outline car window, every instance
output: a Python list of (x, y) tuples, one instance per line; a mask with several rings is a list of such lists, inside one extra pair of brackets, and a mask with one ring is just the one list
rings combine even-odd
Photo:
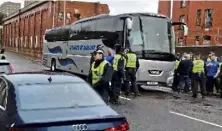
[(0, 74), (7, 73), (11, 73), (11, 71), (8, 63), (3, 63), (5, 64), (0, 64)]
[(88, 84), (84, 83), (69, 83), (67, 84), (49, 84), (41, 85), (43, 84), (37, 85), (27, 85), (19, 86), (16, 90), (16, 94), (17, 104), (18, 110), (22, 110), (43, 109), (64, 108), (71, 108), (96, 106), (105, 105), (105, 103), (100, 97)]
[(0, 78), (0, 105), (4, 108), (6, 108), (7, 101), (8, 91), (7, 93), (8, 89), (7, 91), (7, 85), (6, 81), (2, 78)]

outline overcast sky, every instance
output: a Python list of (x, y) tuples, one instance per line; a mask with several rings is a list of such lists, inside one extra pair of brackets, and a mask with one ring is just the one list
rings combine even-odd
[[(78, 1), (88, 1), (99, 2), (108, 4), (110, 8), (111, 14), (116, 14), (130, 12), (150, 12), (157, 13), (158, 4), (158, 0), (75, 0)], [(0, 0), (0, 4), (7, 1), (16, 2), (21, 2), (23, 7), (23, 0)]]

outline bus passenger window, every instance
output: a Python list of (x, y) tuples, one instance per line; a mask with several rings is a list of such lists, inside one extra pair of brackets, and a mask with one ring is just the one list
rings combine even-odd
[(81, 24), (79, 23), (80, 24), (75, 24), (71, 26), (70, 39), (71, 40), (79, 40), (79, 34), (81, 30)]

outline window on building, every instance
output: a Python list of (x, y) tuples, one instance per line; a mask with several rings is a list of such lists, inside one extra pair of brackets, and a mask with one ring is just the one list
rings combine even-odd
[(63, 20), (63, 12), (59, 12), (58, 16), (59, 20)]
[(213, 9), (206, 9), (205, 12), (205, 28), (211, 28), (213, 25)]
[(195, 42), (194, 40), (195, 44), (196, 45), (200, 45), (200, 36), (198, 35), (196, 36), (195, 37)]
[(178, 45), (180, 46), (184, 46), (184, 40), (182, 39), (178, 39)]
[(211, 40), (211, 36), (207, 35), (206, 35), (202, 38), (204, 39), (203, 44), (206, 45), (210, 45)]
[(198, 41), (200, 41), (200, 36), (195, 36), (195, 40)]
[(186, 6), (186, 0), (181, 0), (181, 8), (187, 7)]
[(196, 24), (197, 26), (201, 26), (201, 10), (199, 10), (201, 9), (197, 10), (197, 15)]
[[(185, 22), (185, 15), (181, 15), (179, 19), (180, 22)], [(182, 25), (178, 28), (181, 30), (183, 30), (183, 26)]]

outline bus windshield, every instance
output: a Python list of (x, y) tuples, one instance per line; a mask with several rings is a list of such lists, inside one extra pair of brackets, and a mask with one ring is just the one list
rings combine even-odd
[(141, 19), (142, 26), (144, 45), (144, 50), (152, 50), (164, 52), (170, 52), (170, 45), (171, 47), (170, 39), (169, 35), (170, 35), (168, 31), (169, 25), (167, 19), (158, 18), (152, 17), (148, 17), (142, 16), (140, 17)]
[(133, 18), (133, 23), (131, 31), (130, 31), (128, 39), (131, 45), (134, 46), (140, 46), (144, 49), (143, 50), (151, 51), (149, 50), (154, 51), (161, 52), (172, 53), (170, 48), (173, 48), (174, 37), (173, 36), (173, 28), (170, 28), (170, 25), (168, 20), (167, 19), (151, 17), (144, 16), (140, 16), (140, 21), (138, 16)]

